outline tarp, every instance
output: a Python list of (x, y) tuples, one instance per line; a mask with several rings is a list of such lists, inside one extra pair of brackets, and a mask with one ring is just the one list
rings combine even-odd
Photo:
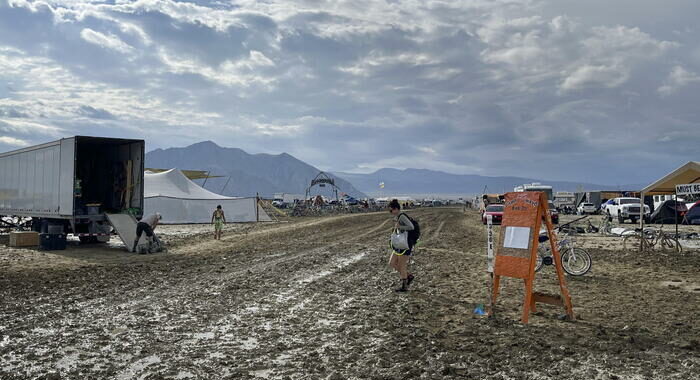
[(676, 220), (679, 224), (683, 219), (683, 214), (688, 210), (684, 203), (678, 201), (672, 200), (668, 200), (660, 204), (658, 208), (651, 214), (650, 221), (651, 223), (662, 224), (676, 224)]
[(256, 198), (240, 198), (228, 197), (208, 191), (189, 179), (178, 169), (173, 169), (158, 173), (145, 173), (144, 178), (144, 216), (158, 212), (163, 216), (161, 223), (168, 224), (210, 223), (213, 212), (217, 205), (221, 205), (226, 217), (227, 222), (244, 222), (267, 221), (271, 220), (264, 210), (258, 206)]
[[(192, 180), (202, 179), (209, 178), (220, 178), (224, 176), (215, 175), (217, 176), (210, 175), (209, 171), (185, 170), (180, 171), (188, 178)], [(146, 173), (159, 173), (168, 171), (169, 169), (146, 168)]]

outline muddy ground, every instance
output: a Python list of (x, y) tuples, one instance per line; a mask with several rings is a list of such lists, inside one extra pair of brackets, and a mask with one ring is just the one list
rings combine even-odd
[[(387, 267), (387, 238), (391, 223), (387, 213), (296, 219), (288, 222), (229, 226), (223, 241), (211, 241), (200, 227), (174, 226), (165, 235), (170, 247), (168, 254), (132, 255), (117, 247), (76, 247), (58, 253), (0, 247), (0, 379), (415, 379), (700, 379), (700, 253), (671, 255), (637, 254), (591, 247), (594, 268), (585, 277), (567, 277), (577, 321), (563, 321), (561, 308), (543, 305), (526, 326), (521, 325), (522, 281), (505, 279), (494, 320), (473, 313), (475, 306), (488, 300), (484, 229), (475, 213), (449, 208), (410, 211), (423, 227), (423, 240), (412, 269), (417, 277), (408, 294), (394, 293), (398, 276)], [(536, 288), (551, 292), (556, 290), (552, 266), (537, 275)]]

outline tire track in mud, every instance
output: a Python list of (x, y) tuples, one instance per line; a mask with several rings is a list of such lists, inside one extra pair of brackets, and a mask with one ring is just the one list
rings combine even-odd
[[(619, 272), (620, 266), (656, 271), (647, 258), (626, 258), (624, 263), (607, 266), (596, 275), (570, 281), (575, 308), (586, 316), (581, 322), (569, 323), (556, 320), (558, 309), (544, 306), (527, 327), (518, 324), (522, 295), (519, 281), (505, 281), (499, 301), (499, 319), (491, 321), (472, 314), (474, 305), (487, 300), (485, 264), (485, 232), (475, 213), (446, 209), (422, 209), (408, 212), (420, 222), (425, 238), (415, 257), (416, 280), (408, 294), (394, 294), (397, 275), (387, 268), (388, 215), (383, 213), (305, 220), (275, 228), (269, 224), (244, 235), (232, 235), (217, 244), (197, 238), (176, 248), (172, 261), (192, 266), (172, 272), (165, 259), (147, 263), (133, 278), (155, 271), (153, 277), (144, 279), (140, 290), (109, 282), (105, 289), (65, 287), (37, 300), (35, 304), (55, 307), (63, 304), (54, 297), (76, 298), (88, 295), (83, 309), (76, 313), (57, 308), (58, 319), (35, 312), (24, 315), (11, 306), (23, 294), (10, 295), (0, 314), (0, 326), (10, 326), (7, 333), (0, 331), (0, 378), (38, 378), (55, 370), (64, 378), (147, 378), (234, 379), (249, 378), (291, 379), (420, 378), (440, 379), (485, 378), (589, 379), (596, 378), (690, 378), (699, 364), (693, 343), (683, 349), (663, 340), (698, 334), (692, 315), (674, 314), (674, 324), (644, 309), (644, 300), (662, 302), (664, 297), (679, 300), (678, 295), (650, 284), (644, 297), (618, 284), (620, 279), (640, 281), (646, 271)], [(687, 258), (679, 273), (693, 280), (695, 259)], [(642, 320), (626, 320), (620, 315), (625, 308), (655, 322), (651, 325)], [(104, 272), (108, 279), (128, 274), (117, 266)], [(550, 272), (538, 274), (538, 286), (552, 279)], [(663, 264), (664, 275), (673, 276), (674, 264)], [(668, 313), (678, 313), (679, 307), (660, 302)], [(29, 322), (22, 324), (9, 323), (9, 318), (24, 318)], [(608, 299), (619, 299), (620, 305), (602, 305)], [(43, 279), (26, 279), (28, 285), (37, 286)], [(698, 307), (685, 304), (690, 312)], [(586, 292), (591, 300), (581, 299)]]
[[(194, 331), (188, 331), (185, 335), (189, 339), (179, 339), (172, 348), (174, 352), (186, 352), (193, 347), (198, 347), (215, 337), (216, 345), (220, 347), (230, 346), (237, 349), (244, 349), (259, 342), (263, 338), (250, 338), (252, 334), (244, 332), (234, 332), (234, 327), (238, 321), (256, 319), (259, 315), (268, 313), (272, 310), (287, 310), (286, 315), (293, 315), (297, 311), (306, 307), (306, 300), (298, 295), (304, 289), (312, 286), (318, 281), (334, 274), (345, 267), (352, 265), (364, 258), (368, 253), (365, 245), (355, 242), (362, 239), (381, 236), (377, 233), (388, 224), (389, 219), (368, 230), (354, 235), (348, 242), (341, 241), (328, 244), (271, 262), (259, 264), (255, 269), (264, 269), (269, 266), (300, 260), (312, 254), (321, 254), (325, 251), (331, 250), (338, 245), (358, 247), (366, 249), (349, 257), (342, 257), (316, 267), (307, 267), (285, 280), (286, 284), (282, 287), (283, 291), (277, 293), (273, 288), (268, 293), (255, 295), (258, 299), (243, 305), (236, 311), (229, 311), (222, 313), (218, 319)], [(251, 272), (251, 267), (226, 275), (230, 277)], [(188, 361), (188, 357), (179, 355), (175, 360), (179, 360), (185, 365)], [(129, 372), (124, 372), (125, 377)], [(326, 262), (326, 256), (323, 261)]]
[[(329, 351), (335, 342), (342, 341), (347, 330), (345, 326), (357, 322), (337, 317), (347, 310), (358, 309), (352, 305), (357, 301), (354, 297), (346, 298), (337, 298), (331, 308), (336, 314), (317, 309), (314, 300), (325, 297), (326, 290), (317, 291), (312, 285), (330, 286), (344, 282), (345, 273), (369, 265), (374, 266), (370, 255), (375, 253), (380, 254), (384, 252), (382, 248), (356, 253), (348, 252), (354, 256), (341, 258), (320, 268), (300, 273), (291, 280), (292, 286), (268, 299), (249, 305), (240, 312), (227, 315), (218, 321), (199, 330), (198, 336), (218, 337), (209, 343), (213, 347), (244, 351), (247, 345), (255, 345), (256, 357), (247, 359), (253, 361), (252, 371), (246, 374), (271, 376), (271, 362), (277, 367), (284, 367), (285, 362), (299, 350), (312, 351), (316, 350)], [(270, 314), (277, 317), (268, 318), (263, 329), (257, 324), (234, 327), (242, 321), (269, 316)], [(388, 339), (387, 333), (373, 329), (368, 332), (375, 337), (374, 344), (378, 344), (382, 339)], [(308, 319), (315, 321), (307, 325), (307, 329), (315, 334), (301, 333), (298, 324)], [(202, 345), (202, 341), (188, 341), (179, 350), (187, 351), (187, 347)], [(289, 365), (291, 373), (298, 372), (304, 368), (298, 365)], [(279, 322), (280, 315), (284, 319), (295, 320), (295, 324), (291, 325)], [(392, 345), (387, 343), (386, 350), (392, 350)], [(280, 344), (279, 337), (287, 337)], [(363, 276), (377, 271), (371, 272), (364, 271)], [(333, 294), (338, 291), (334, 289), (329, 292)], [(381, 259), (382, 268), (386, 263)]]
[[(183, 279), (178, 286), (171, 286), (167, 289), (152, 289), (148, 292), (157, 294), (158, 298), (165, 299), (181, 297), (195, 297), (203, 292), (218, 295), (222, 292), (228, 280), (234, 279), (238, 276), (243, 275), (251, 276), (255, 273), (265, 272), (269, 268), (301, 260), (306, 256), (312, 255), (331, 250), (340, 243), (334, 242), (309, 249), (304, 249), (292, 254), (286, 254), (275, 259), (260, 262), (251, 266), (245, 266), (246, 262), (243, 260), (239, 263), (242, 268), (223, 275), (216, 275), (207, 279), (214, 285), (205, 290), (196, 288), (191, 290), (192, 284), (187, 279)], [(164, 321), (162, 317), (164, 315), (160, 308), (148, 306), (156, 300), (151, 296), (146, 296), (109, 306), (118, 310), (134, 310), (145, 309), (145, 312), (138, 312), (123, 318), (117, 318), (116, 327), (111, 329), (117, 331), (116, 335), (108, 333), (110, 340), (120, 340), (119, 334), (123, 335), (125, 328), (120, 326), (135, 325), (146, 317), (152, 317), (159, 322), (165, 322), (152, 330), (165, 332), (169, 329), (178, 330), (178, 324), (186, 322), (188, 318), (174, 318), (169, 321)], [(86, 311), (82, 318), (96, 320), (103, 320), (110, 317), (103, 315), (107, 312), (105, 303), (112, 301), (111, 297), (102, 297), (97, 299), (79, 304), (79, 308)], [(297, 228), (291, 227), (285, 228), (286, 232), (294, 232), (334, 223), (338, 220), (348, 219), (348, 216), (335, 219), (328, 219), (311, 223), (305, 223)], [(360, 233), (355, 233), (351, 240), (360, 240), (373, 235), (386, 226), (388, 218), (374, 227)], [(330, 233), (315, 235), (323, 238), (337, 233), (346, 234), (355, 232), (356, 227), (348, 228), (341, 226)], [(136, 339), (127, 339), (127, 345), (138, 346), (141, 339)], [(72, 352), (78, 349), (77, 345), (84, 345), (85, 341), (80, 344), (66, 347), (64, 352)], [(142, 357), (133, 355), (134, 360), (129, 362), (138, 367)], [(99, 335), (100, 331), (79, 331), (88, 335)], [(211, 310), (198, 309), (197, 311), (211, 314)], [(57, 358), (57, 361), (63, 360), (72, 354)], [(134, 371), (129, 370), (121, 374), (125, 376)], [(247, 235), (244, 239), (251, 240)], [(251, 259), (256, 260), (255, 255)], [(190, 332), (184, 335), (192, 335)]]
[[(314, 298), (313, 285), (319, 282), (334, 281), (335, 274), (348, 266), (354, 266), (365, 260), (368, 253), (382, 253), (384, 244), (380, 244), (382, 234), (378, 233), (388, 223), (388, 219), (376, 227), (361, 233), (353, 232), (355, 237), (349, 240), (355, 241), (365, 239), (369, 240), (374, 236), (374, 242), (380, 249), (357, 254), (352, 249), (366, 249), (366, 244), (341, 242), (348, 254), (354, 254), (348, 261), (343, 258), (320, 267), (313, 267), (316, 263), (300, 265), (301, 269), (282, 289), (288, 289), (276, 294), (265, 292), (255, 294), (256, 302), (244, 304), (238, 313), (224, 312), (223, 317), (217, 322), (198, 328), (198, 333), (191, 329), (185, 334), (190, 337), (199, 337), (204, 339), (188, 339), (180, 340), (176, 346), (175, 352), (182, 351), (187, 352), (191, 349), (210, 343), (217, 347), (247, 351), (246, 349), (270, 340), (266, 336), (281, 336), (290, 335), (283, 326), (280, 330), (279, 325), (269, 325), (265, 331), (259, 332), (257, 323), (250, 326), (243, 325), (239, 331), (233, 331), (231, 327), (242, 321), (251, 320), (261, 317), (265, 319), (270, 318), (270, 313), (279, 315), (279, 312), (270, 312), (276, 309), (286, 316), (293, 316), (306, 313), (310, 290)], [(319, 248), (313, 253), (320, 254), (324, 251), (332, 250), (337, 244), (328, 244)], [(306, 251), (294, 256), (290, 261), (295, 261), (310, 256)], [(185, 366), (188, 361), (186, 357), (176, 359)], [(323, 255), (321, 262), (328, 263), (329, 255)], [(364, 225), (353, 227), (353, 231), (358, 229), (363, 230)], [(336, 305), (337, 310), (342, 310), (344, 304)], [(292, 328), (292, 332), (298, 333), (298, 329)], [(384, 267), (385, 263), (382, 259), (380, 266)], [(310, 279), (305, 276), (317, 274)], [(270, 357), (270, 360), (277, 360), (277, 357)], [(217, 337), (213, 341), (208, 338)], [(304, 347), (309, 341), (304, 341)]]

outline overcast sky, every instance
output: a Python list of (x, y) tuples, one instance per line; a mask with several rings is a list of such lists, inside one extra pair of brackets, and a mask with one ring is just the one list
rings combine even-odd
[(289, 153), (324, 170), (368, 172), (384, 167), (436, 169), (454, 173), (519, 176), (611, 184), (649, 182), (690, 160), (699, 160), (700, 132), (700, 1), (588, 0), (476, 0), (442, 1), (412, 0), (283, 1), (265, 0), (178, 2), (169, 0), (117, 1), (30, 1), (0, 0), (0, 152), (77, 134), (145, 138), (149, 149), (185, 146), (205, 139), (251, 152)]

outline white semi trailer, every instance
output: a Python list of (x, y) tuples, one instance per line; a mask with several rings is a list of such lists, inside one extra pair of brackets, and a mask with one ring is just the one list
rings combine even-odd
[(138, 218), (142, 217), (144, 198), (144, 168), (145, 140), (77, 136), (0, 154), (0, 216), (32, 217), (32, 230), (45, 233), (76, 234), (82, 242), (104, 242), (109, 240), (111, 228), (107, 213), (130, 213)]

